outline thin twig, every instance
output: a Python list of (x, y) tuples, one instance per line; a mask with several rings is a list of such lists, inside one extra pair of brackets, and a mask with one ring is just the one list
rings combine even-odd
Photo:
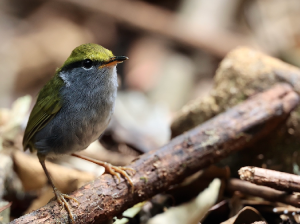
[(241, 179), (259, 185), (267, 186), (275, 189), (284, 191), (293, 192), (300, 192), (300, 176), (292, 174), (277, 171), (266, 169), (255, 167), (251, 167), (247, 166), (242, 168), (238, 171)]
[(89, 9), (98, 13), (102, 13), (115, 19), (124, 24), (152, 33), (157, 34), (195, 49), (205, 50), (220, 57), (224, 57), (231, 49), (239, 45), (254, 46), (253, 42), (248, 37), (231, 33), (228, 31), (223, 31), (217, 30), (213, 31), (198, 23), (197, 30), (201, 30), (201, 33), (195, 32), (195, 27), (190, 27), (181, 19), (172, 12), (141, 1), (119, 0), (88, 0), (84, 1), (76, 0), (60, 0), (75, 4)]
[(8, 208), (12, 205), (12, 202), (11, 202), (6, 205), (0, 208), (0, 213)]
[(297, 207), (300, 207), (300, 199), (297, 195), (293, 194), (290, 194), (286, 192), (280, 191), (267, 187), (263, 186), (259, 186), (242, 180), (236, 179), (230, 179), (227, 183), (227, 190), (231, 192), (238, 191), (244, 194), (245, 194), (262, 198), (272, 202), (279, 202)]

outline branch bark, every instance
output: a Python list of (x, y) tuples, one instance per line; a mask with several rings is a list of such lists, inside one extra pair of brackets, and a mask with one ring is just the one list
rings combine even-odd
[[(186, 177), (216, 162), (234, 152), (252, 144), (266, 135), (280, 124), (284, 122), (290, 113), (299, 104), (299, 97), (288, 84), (280, 84), (265, 92), (257, 95), (193, 129), (171, 140), (169, 144), (145, 154), (133, 161), (129, 166), (137, 171), (132, 178), (135, 188), (133, 194), (128, 184), (123, 178), (120, 184), (110, 175), (104, 175), (98, 178), (74, 192), (69, 194), (81, 203), (78, 207), (76, 203), (70, 202), (73, 206), (73, 214), (75, 215), (77, 223), (87, 223), (102, 222), (122, 213), (123, 211), (137, 203), (166, 190), (172, 185), (179, 183)], [(12, 221), (13, 224), (30, 223), (55, 223), (59, 222), (64, 223), (69, 223), (68, 215), (65, 210), (61, 210), (56, 201), (52, 201), (42, 208), (24, 216)]]
[[(200, 97), (191, 101), (175, 114), (175, 116), (171, 125), (172, 137), (177, 136), (185, 131), (189, 130), (204, 122), (214, 116), (236, 105), (242, 101), (253, 95), (266, 90), (276, 84), (284, 81), (296, 88), (298, 93), (300, 92), (300, 69), (277, 59), (255, 50), (244, 47), (238, 47), (227, 54), (220, 64), (216, 72), (214, 79), (214, 88), (207, 97)], [(298, 120), (294, 118), (290, 120), (291, 125), (286, 128), (298, 129), (300, 134), (300, 117)], [(283, 136), (285, 141), (284, 145), (287, 145), (286, 140), (287, 136)], [(300, 135), (295, 134), (295, 138), (300, 138)], [(298, 109), (299, 114), (300, 109)]]
[(239, 173), (241, 179), (255, 184), (260, 185), (266, 186), (279, 190), (291, 192), (300, 192), (300, 176), (292, 174), (277, 171), (266, 169), (255, 167), (251, 167), (247, 166), (249, 167), (244, 167), (240, 169), (238, 173)]
[(300, 206), (300, 200), (298, 196), (294, 194), (290, 194), (286, 192), (280, 191), (264, 186), (260, 186), (250, 183), (249, 182), (237, 179), (230, 179), (227, 183), (226, 189), (230, 192), (238, 191), (240, 192), (248, 195), (260, 197), (269, 201), (274, 202), (279, 202), (297, 207), (299, 208)]

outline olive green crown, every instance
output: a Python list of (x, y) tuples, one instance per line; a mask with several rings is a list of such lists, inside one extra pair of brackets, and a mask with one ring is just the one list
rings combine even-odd
[(87, 43), (89, 44), (84, 44), (79, 46), (74, 49), (69, 57), (65, 62), (62, 67), (64, 67), (68, 65), (76, 62), (86, 60), (84, 59), (89, 59), (93, 61), (108, 61), (113, 57), (114, 57), (113, 53), (109, 50), (99, 45), (91, 43)]

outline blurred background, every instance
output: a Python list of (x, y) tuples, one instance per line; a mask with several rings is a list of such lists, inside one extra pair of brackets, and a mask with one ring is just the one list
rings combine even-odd
[[(300, 0), (279, 0), (267, 1), (245, 0), (216, 0), (212, 1), (202, 0), (53, 0), (0, 0), (0, 107), (4, 108), (0, 118), (0, 125), (8, 121), (12, 112), (8, 110), (18, 98), (29, 94), (33, 99), (26, 98), (19, 104), (14, 104), (14, 111), (18, 114), (21, 127), (25, 127), (28, 117), (29, 108), (33, 106), (39, 90), (53, 75), (56, 68), (60, 67), (74, 48), (83, 43), (97, 43), (111, 50), (116, 55), (126, 55), (131, 59), (118, 66), (119, 82), (120, 84), (114, 117), (109, 128), (101, 140), (103, 149), (100, 159), (108, 161), (116, 165), (123, 165), (131, 161), (136, 156), (167, 143), (170, 138), (170, 123), (174, 114), (192, 99), (207, 95), (213, 86), (213, 78), (219, 63), (229, 51), (238, 46), (248, 46), (283, 60), (293, 65), (300, 66)], [(63, 158), (59, 161), (81, 170), (96, 172), (97, 168), (90, 168)], [(22, 135), (20, 133), (15, 147), (21, 148)], [(23, 103), (28, 109), (20, 112)], [(94, 153), (92, 148), (89, 153)], [(98, 144), (95, 148), (100, 149)]]
[(300, 2), (296, 0), (282, 1), (217, 0), (213, 1), (197, 0), (150, 0), (146, 1), (128, 0), (93, 0), (88, 1), (70, 0), (47, 1), (33, 0), (24, 1), (20, 0), (1, 0), (0, 12), (0, 107), (9, 107), (16, 98), (28, 94), (33, 95), (33, 103), (39, 90), (53, 75), (56, 68), (60, 67), (76, 46), (90, 42), (99, 44), (113, 51), (114, 55), (126, 55), (131, 59), (118, 67), (120, 85), (115, 117), (118, 125), (142, 132), (149, 136), (145, 150), (164, 144), (169, 140), (169, 123), (174, 113), (190, 100), (208, 93), (212, 86), (212, 79), (219, 62), (229, 51), (237, 46), (244, 45), (257, 49), (296, 65), (300, 65), (300, 27), (298, 27)]

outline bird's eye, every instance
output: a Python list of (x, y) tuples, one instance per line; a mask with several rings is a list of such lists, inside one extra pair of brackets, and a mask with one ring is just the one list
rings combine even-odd
[(93, 64), (92, 60), (89, 59), (85, 59), (83, 62), (83, 66), (85, 69), (89, 69), (92, 68)]

